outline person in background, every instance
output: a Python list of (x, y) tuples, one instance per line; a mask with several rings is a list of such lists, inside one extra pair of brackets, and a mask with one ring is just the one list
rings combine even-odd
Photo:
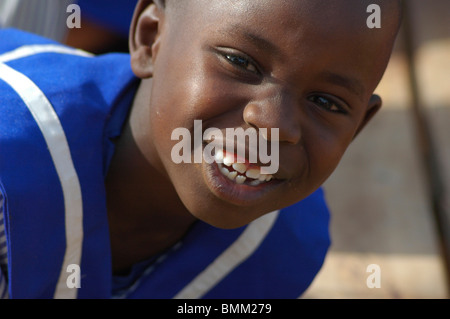
[(75, 28), (69, 29), (65, 43), (70, 46), (88, 51), (96, 54), (100, 54), (110, 52), (128, 52), (128, 38), (129, 28), (137, 1), (135, 0), (118, 0), (114, 1), (102, 0), (78, 0), (77, 3), (80, 7), (82, 20), (81, 28)]
[(15, 28), (43, 36), (54, 40), (60, 42), (64, 41), (68, 31), (66, 26), (67, 14), (67, 7), (77, 1), (71, 0), (36, 0), (32, 1), (26, 0), (0, 0), (0, 28)]
[[(81, 0), (36, 0), (32, 1), (26, 0), (0, 0), (0, 28), (14, 28), (40, 35), (58, 42), (96, 54), (111, 52), (128, 52), (128, 31), (137, 0), (118, 0), (114, 1), (98, 0), (93, 1)], [(72, 4), (77, 4), (80, 8), (81, 28), (69, 28), (66, 22), (72, 11), (67, 8)]]

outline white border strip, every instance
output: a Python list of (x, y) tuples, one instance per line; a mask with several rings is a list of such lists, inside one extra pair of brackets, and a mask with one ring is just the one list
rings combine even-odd
[(66, 249), (62, 267), (58, 282), (55, 291), (54, 298), (77, 298), (77, 289), (69, 289), (66, 282), (68, 275), (66, 271), (68, 265), (73, 264), (80, 265), (82, 249), (83, 235), (83, 215), (81, 189), (78, 177), (72, 160), (68, 143), (62, 126), (56, 113), (51, 104), (40, 89), (27, 77), (21, 73), (4, 64), (0, 63), (0, 79), (2, 79), (13, 88), (22, 99), (28, 108), (38, 125), (46, 142), (60, 180), (64, 197), (65, 211), (66, 243)]
[(48, 45), (28, 45), (20, 47), (12, 51), (0, 55), (0, 63), (5, 63), (10, 61), (19, 59), (33, 55), (43, 53), (54, 53), (74, 55), (86, 57), (93, 57), (93, 54), (87, 52), (82, 50), (72, 48), (54, 44)]
[(200, 298), (210, 291), (215, 286), (226, 276), (249, 257), (258, 248), (273, 226), (278, 216), (279, 210), (263, 216), (249, 224), (245, 230), (233, 244), (229, 247), (219, 256), (201, 273), (179, 292), (175, 295), (174, 299), (196, 299)]

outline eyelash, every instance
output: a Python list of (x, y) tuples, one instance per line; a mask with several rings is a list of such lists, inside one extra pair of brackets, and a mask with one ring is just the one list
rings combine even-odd
[[(256, 74), (260, 74), (258, 67), (257, 67), (255, 62), (250, 58), (246, 56), (228, 53), (222, 53), (222, 54), (227, 61), (234, 66), (243, 70), (249, 72)], [(249, 67), (253, 67), (250, 70)]]
[[(319, 95), (314, 95), (307, 99), (309, 100), (318, 106), (326, 110), (327, 111), (335, 113), (346, 114), (348, 113), (344, 107), (339, 103), (327, 97)], [(335, 109), (332, 109), (334, 105)]]

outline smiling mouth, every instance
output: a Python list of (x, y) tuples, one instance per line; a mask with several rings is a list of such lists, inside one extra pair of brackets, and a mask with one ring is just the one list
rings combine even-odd
[(274, 198), (274, 194), (279, 191), (281, 185), (285, 182), (274, 175), (261, 174), (261, 168), (258, 163), (250, 163), (247, 159), (242, 159), (235, 153), (227, 153), (226, 150), (216, 149), (211, 162), (209, 160), (204, 162), (204, 177), (207, 185), (214, 195), (220, 199), (235, 206), (244, 207), (252, 207), (261, 205), (269, 198)]
[(222, 150), (218, 150), (214, 156), (214, 159), (218, 166), (220, 173), (229, 179), (237, 184), (243, 184), (255, 187), (270, 182), (274, 177), (270, 174), (262, 174), (259, 166), (247, 162), (243, 163), (239, 163), (235, 155), (226, 153)]

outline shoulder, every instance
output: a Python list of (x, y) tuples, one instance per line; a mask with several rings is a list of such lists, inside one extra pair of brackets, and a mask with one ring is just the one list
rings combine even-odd
[(70, 95), (82, 93), (78, 98), (83, 98), (90, 101), (99, 101), (104, 100), (105, 104), (112, 104), (124, 87), (134, 80), (129, 61), (129, 54), (111, 54), (100, 56), (95, 56), (84, 51), (71, 48), (50, 40), (28, 33), (12, 29), (0, 30), (0, 62), (21, 73), (30, 79), (48, 95), (63, 94)]
[[(3, 163), (8, 163), (14, 168), (19, 161), (28, 163), (35, 168), (49, 162), (50, 170), (56, 154), (48, 151), (67, 149), (77, 168), (89, 165), (92, 157), (105, 159), (108, 145), (108, 138), (112, 138), (119, 134), (135, 93), (136, 80), (131, 71), (128, 54), (113, 54), (96, 57), (92, 55), (25, 32), (10, 29), (0, 31), (0, 93), (2, 100), (0, 109), (0, 147), (5, 150)], [(38, 156), (35, 161), (31, 161), (31, 155)], [(39, 172), (39, 168), (32, 171)]]
[(5, 29), (0, 29), (0, 54), (13, 50), (23, 45), (28, 44), (48, 44), (52, 43), (55, 44), (56, 42), (50, 40), (30, 33), (11, 28), (7, 28)]
[(94, 56), (86, 52), (68, 47), (38, 36), (12, 29), (0, 30), (0, 74), (0, 93), (7, 103), (0, 105), (3, 113), (13, 114), (21, 111), (28, 113), (26, 109), (14, 105), (30, 106), (28, 102), (32, 99), (40, 101), (40, 106), (48, 104), (62, 123), (66, 121), (69, 126), (78, 122), (79, 128), (88, 127), (89, 121), (95, 122), (95, 126), (99, 126), (100, 122), (110, 119), (118, 107), (124, 109), (121, 115), (122, 119), (128, 110), (135, 92), (136, 80), (131, 70), (128, 54), (111, 54), (100, 56)]
[[(80, 153), (84, 152), (90, 141), (119, 134), (135, 93), (137, 81), (131, 70), (128, 54), (111, 54), (100, 56), (94, 56), (86, 52), (68, 47), (38, 36), (12, 29), (0, 30), (0, 94), (5, 102), (0, 105), (1, 113), (9, 115), (3, 117), (0, 137), (7, 137), (11, 140), (11, 130), (6, 127), (10, 125), (15, 131), (22, 130), (21, 138), (35, 134), (36, 128), (49, 127), (46, 119), (53, 119), (55, 123), (62, 126), (70, 145), (77, 145)], [(36, 115), (41, 116), (41, 125)], [(16, 124), (20, 118), (20, 125)]]

